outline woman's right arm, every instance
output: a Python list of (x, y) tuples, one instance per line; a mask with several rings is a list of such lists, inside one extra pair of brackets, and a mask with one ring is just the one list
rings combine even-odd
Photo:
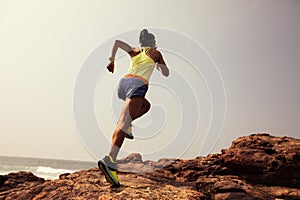
[(169, 76), (169, 70), (167, 66), (166, 65), (157, 63), (156, 66), (158, 71), (159, 70), (162, 74), (163, 75), (167, 77)]
[(163, 75), (167, 77), (169, 76), (169, 71), (168, 67), (167, 67), (162, 55), (161, 54), (159, 51), (159, 57), (157, 62), (156, 65), (157, 70), (159, 70), (162, 74)]

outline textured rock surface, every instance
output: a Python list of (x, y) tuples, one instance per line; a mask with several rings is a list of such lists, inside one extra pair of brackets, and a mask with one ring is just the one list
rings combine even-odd
[(257, 134), (239, 138), (233, 142), (231, 147), (220, 154), (212, 154), (205, 157), (199, 157), (190, 160), (170, 159), (161, 159), (157, 162), (151, 161), (143, 161), (140, 154), (132, 154), (125, 158), (118, 161), (119, 171), (119, 177), (122, 187), (115, 189), (111, 189), (109, 184), (105, 180), (101, 172), (96, 168), (85, 170), (70, 174), (62, 174), (59, 179), (50, 181), (39, 178), (28, 172), (24, 172), (14, 173), (0, 177), (0, 200), (19, 199), (213, 199), (218, 200), (233, 199), (264, 199), (268, 200), (277, 199), (300, 199), (299, 180), (299, 164), (300, 140), (286, 137), (275, 137), (264, 134)]
[(223, 165), (233, 170), (246, 179), (250, 181), (270, 185), (279, 185), (300, 188), (300, 140), (287, 137), (276, 137), (265, 134), (258, 135), (253, 135), (239, 138), (233, 142), (230, 148), (222, 151), (222, 155), (221, 157), (224, 162)]

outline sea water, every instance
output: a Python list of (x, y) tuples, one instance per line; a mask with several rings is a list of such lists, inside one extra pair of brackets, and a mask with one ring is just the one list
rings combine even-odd
[(68, 173), (72, 173), (80, 170), (87, 169), (91, 168), (96, 166), (96, 162), (76, 161), (65, 160), (43, 159), (35, 158), (13, 157), (8, 157), (0, 156), (0, 175), (5, 175), (12, 172), (26, 171), (31, 172), (37, 176), (43, 178), (47, 180), (53, 180), (59, 178), (60, 174)]

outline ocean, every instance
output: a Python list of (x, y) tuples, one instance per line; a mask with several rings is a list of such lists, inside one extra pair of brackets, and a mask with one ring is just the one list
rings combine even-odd
[(27, 171), (31, 172), (37, 176), (43, 178), (47, 180), (51, 180), (58, 179), (60, 174), (67, 173), (72, 173), (81, 170), (85, 169), (89, 169), (97, 166), (96, 162), (76, 161), (65, 160), (45, 159), (34, 158), (16, 157), (10, 157), (0, 156), (0, 175), (5, 175), (12, 172)]

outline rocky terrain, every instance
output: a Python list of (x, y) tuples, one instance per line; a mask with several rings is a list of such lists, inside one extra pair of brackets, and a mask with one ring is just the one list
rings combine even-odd
[(276, 137), (265, 134), (255, 134), (239, 138), (234, 141), (229, 149), (224, 150), (219, 154), (211, 154), (206, 157), (199, 157), (190, 160), (172, 159), (161, 159), (157, 162), (151, 161), (143, 161), (141, 155), (136, 153), (132, 154), (125, 158), (118, 161), (119, 177), (122, 186), (113, 190), (105, 180), (103, 175), (96, 167), (91, 169), (79, 171), (71, 174), (62, 174), (59, 179), (51, 181), (36, 177), (32, 173), (28, 172), (11, 173), (0, 177), (0, 200), (33, 199), (134, 199), (213, 199), (217, 200), (234, 199), (240, 200), (247, 199), (264, 199), (268, 200), (277, 199), (300, 199), (300, 140), (288, 137)]

